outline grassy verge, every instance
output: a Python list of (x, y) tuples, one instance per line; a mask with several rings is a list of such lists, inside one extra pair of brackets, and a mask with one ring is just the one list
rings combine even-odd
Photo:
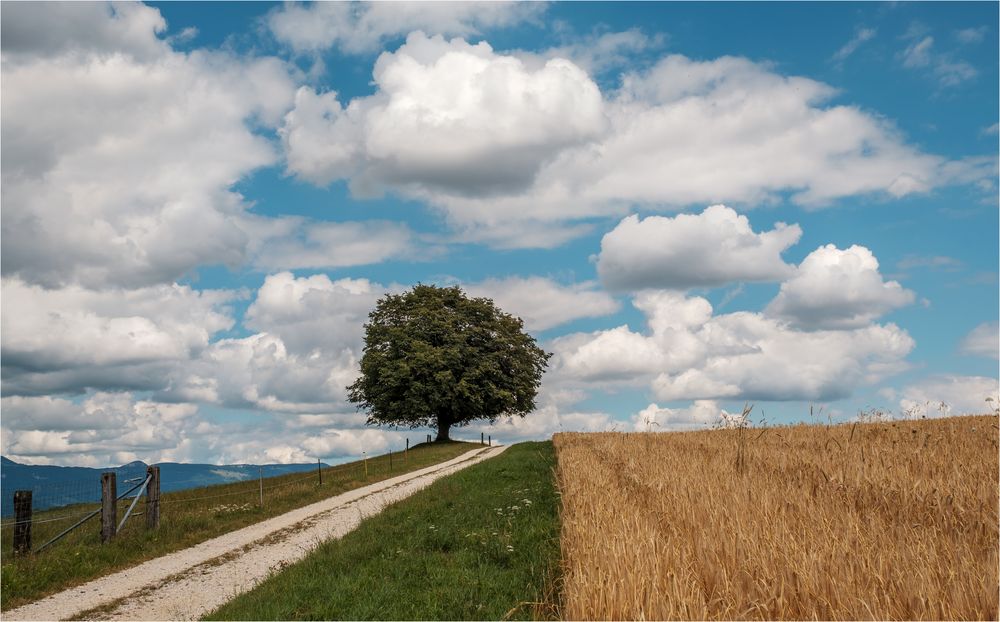
[[(260, 505), (259, 483), (255, 480), (163, 494), (161, 500), (161, 527), (154, 531), (146, 531), (143, 516), (132, 517), (114, 541), (104, 546), (99, 542), (100, 518), (95, 517), (44, 551), (20, 558), (11, 556), (13, 527), (7, 526), (0, 530), (0, 543), (3, 553), (0, 571), (0, 608), (7, 610), (93, 579), (190, 546), (302, 506), (369, 484), (451, 459), (478, 446), (468, 442), (422, 444), (410, 449), (404, 461), (400, 453), (394, 453), (391, 468), (388, 455), (374, 457), (367, 460), (367, 477), (363, 462), (349, 463), (323, 470), (323, 484), (319, 485), (317, 473), (300, 473), (264, 479), (264, 504)], [(79, 505), (35, 513), (32, 538), (35, 549), (76, 521), (49, 519), (85, 514), (97, 505)], [(128, 507), (124, 499), (118, 509), (119, 521)], [(136, 511), (144, 507), (141, 501)]]
[(316, 619), (522, 619), (551, 614), (538, 607), (550, 592), (559, 557), (558, 499), (553, 482), (554, 456), (551, 442), (517, 444), (499, 456), (439, 480), (430, 487), (386, 509), (343, 538), (324, 543), (308, 557), (210, 614), (207, 619), (233, 620)]

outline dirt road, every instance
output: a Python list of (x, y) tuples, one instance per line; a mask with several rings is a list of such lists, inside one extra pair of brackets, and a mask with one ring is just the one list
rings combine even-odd
[(194, 620), (243, 592), (248, 591), (271, 573), (299, 560), (323, 541), (342, 536), (355, 528), (365, 518), (429, 485), (436, 479), (498, 454), (507, 448), (502, 447), (478, 448), (449, 461), (348, 492), (292, 511), (185, 549), (53, 595), (19, 608), (3, 612), (3, 620), (64, 620), (69, 618), (131, 620)]

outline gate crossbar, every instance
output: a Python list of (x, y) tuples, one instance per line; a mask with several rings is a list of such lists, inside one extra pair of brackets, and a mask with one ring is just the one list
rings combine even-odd
[(151, 473), (147, 475), (144, 481), (141, 485), (141, 487), (117, 528), (117, 531), (120, 531), (138, 502), (139, 498), (142, 496), (152, 477)]

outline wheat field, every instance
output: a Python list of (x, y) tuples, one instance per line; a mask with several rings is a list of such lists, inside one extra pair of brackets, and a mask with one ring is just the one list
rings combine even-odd
[(998, 619), (998, 427), (995, 415), (913, 421), (665, 433), (555, 434), (562, 508), (562, 557), (561, 616), (570, 619)]

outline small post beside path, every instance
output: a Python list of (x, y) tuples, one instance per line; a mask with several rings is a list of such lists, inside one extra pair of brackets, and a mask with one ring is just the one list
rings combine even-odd
[(260, 507), (263, 507), (263, 492), (262, 471), (262, 467), (259, 467), (259, 487), (260, 503)]
[(31, 549), (32, 507), (32, 490), (18, 490), (14, 492), (14, 499), (15, 521), (13, 539), (13, 555), (18, 556), (30, 553)]
[(322, 485), (322, 475), (321, 462), (319, 458), (317, 458), (317, 468), (319, 481), (319, 485)]
[(488, 439), (488, 445), (491, 446), (492, 446), (491, 436), (489, 436)]
[(102, 543), (108, 543), (115, 537), (117, 524), (117, 497), (116, 476), (116, 472), (104, 472), (101, 477), (102, 506), (101, 513), (101, 537)]
[(485, 433), (481, 432), (481, 439), (480, 444), (483, 445), (485, 444), (484, 439), (484, 434)]
[(392, 451), (390, 448), (389, 453), (389, 471), (391, 474), (392, 470), (392, 462), (393, 464), (392, 457)]
[(147, 474), (149, 481), (146, 490), (146, 503), (145, 512), (147, 529), (155, 529), (159, 527), (160, 521), (160, 467), (156, 466), (147, 466)]

